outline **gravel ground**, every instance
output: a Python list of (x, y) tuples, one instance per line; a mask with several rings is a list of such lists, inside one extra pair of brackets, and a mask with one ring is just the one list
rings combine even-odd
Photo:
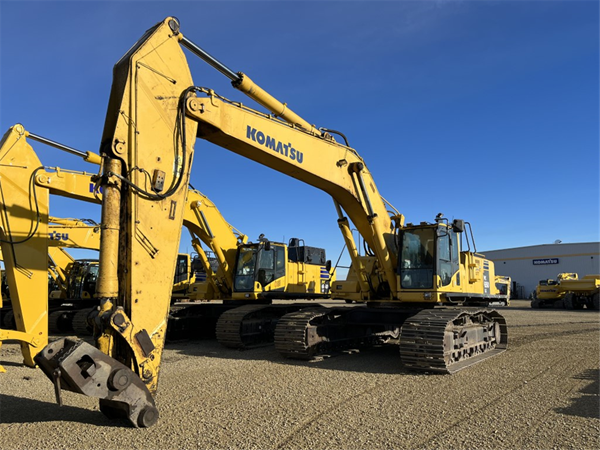
[(1, 348), (0, 361), (8, 372), (0, 375), (0, 449), (123, 449), (252, 448), (371, 449), (381, 448), (508, 449), (600, 449), (599, 369), (600, 339), (599, 313), (590, 311), (531, 310), (526, 301), (516, 301), (506, 308), (499, 308), (509, 324), (509, 351), (454, 375), (427, 375), (408, 372), (400, 364), (397, 347), (385, 346), (311, 362), (294, 362), (280, 357), (271, 346), (243, 352), (223, 348), (214, 340), (191, 341), (167, 345), (164, 355), (157, 405), (161, 414), (158, 424), (149, 429), (134, 429), (108, 420), (98, 411), (97, 400), (68, 392), (63, 393), (64, 407), (55, 405), (52, 385), (40, 370), (22, 367), (19, 345), (7, 343)]

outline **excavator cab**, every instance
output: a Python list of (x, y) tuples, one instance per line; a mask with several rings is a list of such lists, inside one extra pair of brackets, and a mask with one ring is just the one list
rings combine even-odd
[(69, 271), (68, 289), (67, 298), (72, 299), (92, 299), (94, 296), (96, 288), (96, 283), (99, 269), (98, 260), (85, 260), (76, 260)]
[(244, 293), (248, 293), (252, 292), (257, 294), (262, 291), (273, 290), (279, 288), (283, 289), (285, 285), (287, 250), (284, 244), (263, 241), (255, 244), (248, 244), (240, 246), (237, 251), (236, 266), (234, 270), (234, 292)]
[(174, 278), (174, 284), (189, 281), (190, 277), (191, 263), (189, 254), (179, 254), (177, 258), (176, 268)]
[(422, 224), (418, 226), (409, 225), (400, 232), (401, 251), (399, 255), (398, 270), (401, 289), (410, 289), (431, 290), (436, 288), (450, 285), (459, 269), (459, 236), (456, 231), (445, 224)]
[(252, 299), (268, 299), (276, 296), (280, 298), (323, 298), (329, 295), (331, 277), (330, 273), (330, 262), (325, 260), (325, 250), (320, 248), (305, 246), (303, 239), (291, 238), (288, 245), (281, 243), (269, 241), (261, 237), (258, 243), (245, 244), (238, 247), (234, 275), (233, 300)]

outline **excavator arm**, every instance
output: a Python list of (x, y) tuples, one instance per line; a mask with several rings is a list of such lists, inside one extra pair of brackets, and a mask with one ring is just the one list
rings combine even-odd
[[(233, 289), (233, 269), (235, 262), (237, 245), (247, 242), (247, 237), (236, 229), (225, 220), (214, 203), (204, 195), (196, 190), (190, 189), (188, 193), (183, 223), (192, 236), (192, 244), (199, 255), (207, 272), (209, 282), (213, 285), (214, 290), (230, 297)], [(217, 272), (213, 273), (207, 257), (201, 246), (199, 241), (204, 242), (213, 252), (218, 262)]]
[(100, 225), (92, 221), (67, 218), (60, 218), (49, 216), (49, 232), (48, 237), (50, 246), (98, 250), (100, 245)]
[(183, 111), (182, 87), (192, 84), (185, 58), (172, 50), (180, 45), (168, 37), (172, 33), (165, 21), (151, 28), (121, 59), (114, 67), (113, 82), (101, 144), (102, 166), (100, 181), (102, 196), (100, 263), (96, 294), (100, 302), (98, 321), (101, 331), (94, 348), (66, 338), (48, 345), (35, 359), (57, 387), (100, 398), (100, 408), (108, 417), (124, 417), (134, 426), (150, 426), (159, 418), (152, 395), (156, 391), (165, 336), (172, 288), (193, 155), (193, 144), (196, 134), (196, 123), (185, 118)]
[[(395, 230), (402, 220), (401, 215), (395, 215), (392, 219), (365, 163), (352, 148), (337, 143), (330, 138), (309, 132), (238, 104), (230, 102), (217, 96), (211, 91), (202, 90), (205, 97), (189, 98), (187, 104), (187, 114), (199, 122), (198, 136), (215, 144), (321, 189), (331, 195), (335, 201), (339, 217), (338, 223), (349, 248), (355, 248), (350, 231), (350, 226), (341, 209), (346, 212), (377, 257), (380, 275), (388, 285), (388, 295), (395, 295), (397, 288), (395, 272), (397, 259), (391, 249), (395, 249)], [(355, 250), (353, 261), (357, 267), (363, 266)], [(366, 272), (360, 279), (366, 279)], [(362, 291), (369, 289), (364, 285)]]

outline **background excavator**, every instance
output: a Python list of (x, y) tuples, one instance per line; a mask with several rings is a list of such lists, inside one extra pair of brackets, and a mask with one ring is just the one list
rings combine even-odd
[(90, 334), (91, 330), (87, 321), (87, 316), (96, 304), (94, 297), (98, 268), (98, 259), (74, 259), (63, 249), (74, 248), (92, 250), (99, 250), (100, 240), (100, 225), (91, 220), (68, 219), (49, 217), (49, 237), (48, 248), (49, 256), (54, 268), (59, 275), (60, 284), (58, 290), (50, 292), (48, 308), (49, 313), (48, 320), (49, 332), (74, 332), (78, 335)]
[[(337, 143), (331, 135), (340, 133), (312, 126), (253, 83), (246, 75), (233, 73), (180, 33), (178, 20), (169, 17), (148, 30), (116, 64), (101, 147), (102, 170), (98, 180), (102, 190), (102, 232), (99, 276), (96, 293), (101, 305), (95, 322), (100, 331), (95, 347), (69, 337), (49, 344), (36, 357), (36, 361), (55, 385), (59, 404), (61, 388), (100, 398), (100, 410), (110, 417), (125, 417), (135, 426), (150, 426), (159, 418), (152, 394), (156, 392), (185, 200), (196, 135), (318, 188), (332, 196), (339, 218), (338, 222), (351, 256), (352, 266), (347, 280), (333, 282), (333, 296), (368, 304), (341, 308), (307, 308), (281, 317), (275, 332), (276, 346), (284, 355), (305, 357), (332, 346), (341, 347), (350, 343), (399, 338), (401, 358), (405, 366), (424, 371), (454, 372), (504, 350), (507, 344), (506, 324), (501, 315), (491, 310), (446, 307), (496, 299), (494, 264), (469, 248), (461, 250), (461, 238), (471, 227), (461, 219), (450, 222), (439, 214), (432, 223), (404, 224), (404, 217), (382, 198), (362, 158), (347, 144)], [(194, 87), (181, 45), (204, 59), (232, 79), (234, 85), (270, 111), (268, 115), (219, 97), (211, 90)], [(350, 230), (350, 219), (366, 243), (369, 255), (359, 256)]]
[(550, 279), (540, 280), (536, 288), (535, 297), (531, 302), (531, 307), (535, 309), (549, 307), (571, 309), (581, 309), (585, 308), (593, 310), (600, 310), (600, 275), (587, 275), (580, 279), (577, 273), (559, 273), (556, 280)]
[[(4, 259), (6, 280), (10, 296), (16, 330), (3, 330), (2, 340), (13, 339), (20, 341), (25, 364), (35, 368), (34, 356), (48, 343), (48, 273), (49, 243), (59, 246), (69, 242), (69, 238), (62, 240), (64, 233), (60, 233), (60, 239), (51, 239), (48, 212), (48, 200), (50, 192), (76, 199), (85, 200), (91, 195), (89, 185), (91, 174), (44, 167), (31, 147), (26, 143), (26, 137), (53, 145), (60, 145), (28, 132), (20, 125), (15, 125), (5, 133), (0, 144), (0, 241)], [(99, 164), (100, 157), (90, 152), (85, 153), (63, 146), (64, 150), (77, 154), (89, 162)], [(98, 245), (98, 229), (95, 242), (94, 246)]]
[[(187, 291), (179, 296), (201, 301), (222, 300), (218, 303), (194, 305), (178, 305), (171, 308), (167, 338), (174, 339), (214, 335), (216, 330), (217, 338), (222, 344), (233, 347), (244, 347), (273, 340), (276, 320), (280, 315), (300, 309), (300, 304), (270, 305), (272, 298), (295, 299), (328, 299), (331, 279), (330, 264), (325, 259), (325, 251), (304, 245), (302, 240), (293, 237), (288, 244), (271, 242), (261, 236), (258, 243), (251, 243), (246, 236), (227, 222), (213, 202), (196, 190), (189, 189), (183, 223), (192, 237), (192, 243), (206, 275), (206, 279), (189, 284)], [(241, 329), (238, 318), (247, 314), (257, 314), (260, 310), (264, 320), (255, 321)], [(215, 260), (213, 265), (201, 246), (201, 241), (211, 250)], [(231, 315), (229, 311), (241, 305), (245, 306)]]

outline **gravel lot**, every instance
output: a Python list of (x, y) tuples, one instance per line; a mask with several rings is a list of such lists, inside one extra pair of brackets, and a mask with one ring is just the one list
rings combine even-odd
[(509, 325), (509, 351), (455, 375), (426, 375), (407, 372), (400, 363), (397, 347), (385, 346), (311, 362), (294, 362), (280, 357), (271, 346), (243, 352), (223, 348), (213, 339), (168, 344), (165, 352), (157, 404), (161, 414), (158, 424), (149, 429), (134, 429), (108, 420), (98, 411), (97, 400), (67, 392), (63, 393), (64, 407), (55, 405), (52, 385), (41, 371), (22, 367), (18, 344), (4, 344), (0, 352), (0, 362), (8, 371), (0, 376), (0, 449), (89, 449), (280, 448), (360, 448), (593, 449), (600, 448), (599, 361), (600, 332), (599, 313), (590, 311), (531, 310), (527, 301), (514, 301), (509, 308), (500, 308)]

